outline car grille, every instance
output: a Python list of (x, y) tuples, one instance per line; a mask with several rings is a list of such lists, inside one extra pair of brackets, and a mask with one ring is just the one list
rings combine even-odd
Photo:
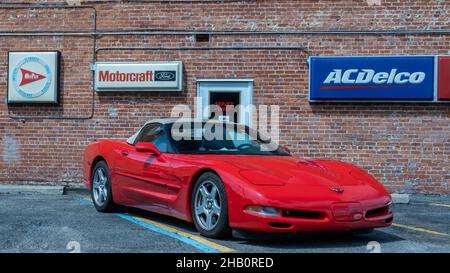
[(306, 219), (322, 219), (324, 214), (320, 212), (310, 211), (289, 210), (288, 210), (283, 210), (282, 212), (282, 216), (285, 217), (297, 218)]
[(365, 215), (366, 218), (370, 218), (382, 216), (388, 214), (389, 210), (389, 206), (385, 206), (383, 207), (377, 208), (370, 210), (367, 211)]

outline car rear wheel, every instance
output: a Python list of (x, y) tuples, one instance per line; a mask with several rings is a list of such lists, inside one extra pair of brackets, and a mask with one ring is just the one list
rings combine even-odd
[(215, 173), (208, 172), (199, 177), (194, 187), (191, 198), (191, 205), (192, 217), (197, 230), (204, 236), (214, 238), (220, 238), (228, 236), (230, 233), (230, 229), (228, 221), (228, 202), (225, 188), (220, 178)]
[(111, 212), (115, 210), (116, 206), (114, 203), (112, 195), (111, 181), (110, 176), (109, 169), (105, 161), (99, 161), (94, 167), (92, 174), (92, 185), (91, 194), (94, 205), (97, 211), (104, 212)]

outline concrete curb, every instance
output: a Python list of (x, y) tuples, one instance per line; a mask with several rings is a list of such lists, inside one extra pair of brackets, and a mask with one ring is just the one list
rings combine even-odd
[(395, 194), (391, 194), (392, 199), (394, 204), (408, 204), (410, 200), (409, 195), (410, 194), (401, 194), (393, 193)]
[(24, 193), (35, 193), (44, 194), (59, 195), (63, 195), (65, 192), (65, 187), (63, 186), (53, 186), (31, 185), (0, 185), (0, 194)]

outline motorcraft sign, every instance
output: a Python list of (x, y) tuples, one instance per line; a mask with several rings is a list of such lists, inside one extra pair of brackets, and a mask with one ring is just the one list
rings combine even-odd
[(434, 101), (436, 84), (435, 56), (362, 56), (360, 57), (312, 57), (309, 59), (310, 69), (310, 101), (430, 101)]
[(121, 91), (153, 91), (157, 92), (162, 91), (182, 91), (182, 62), (134, 63), (122, 63), (98, 62), (95, 66), (95, 90), (98, 92)]
[(49, 103), (54, 104), (58, 103), (59, 73), (59, 59), (60, 53), (56, 51), (15, 52), (11, 51), (8, 56), (8, 93), (7, 100), (8, 104), (17, 103)]

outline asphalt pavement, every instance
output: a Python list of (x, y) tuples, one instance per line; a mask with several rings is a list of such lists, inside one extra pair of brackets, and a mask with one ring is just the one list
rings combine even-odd
[(0, 252), (209, 252), (317, 252), (322, 253), (363, 252), (450, 252), (450, 196), (440, 196), (412, 195), (410, 204), (404, 205), (397, 204), (393, 207), (395, 218), (393, 226), (376, 230), (370, 234), (354, 234), (332, 233), (282, 235), (234, 232), (234, 237), (222, 240), (215, 240), (200, 236), (192, 224), (169, 217), (135, 209), (124, 209), (117, 213), (98, 213), (90, 202), (88, 193), (84, 191), (68, 191), (66, 195), (32, 194), (0, 194)]

